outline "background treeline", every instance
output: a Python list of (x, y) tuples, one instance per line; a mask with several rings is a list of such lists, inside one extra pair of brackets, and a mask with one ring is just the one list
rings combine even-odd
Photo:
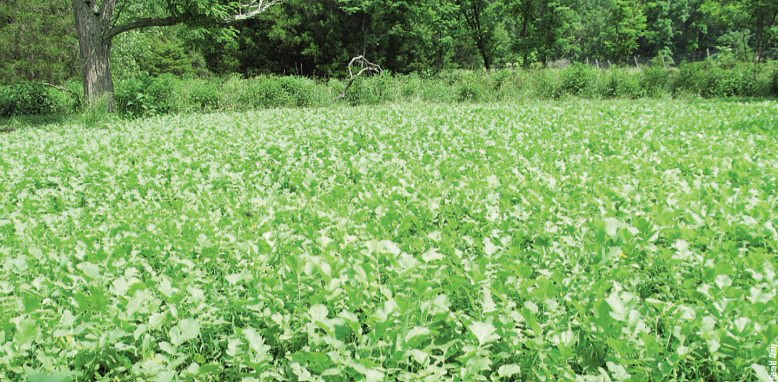
[[(260, 107), (291, 106), (318, 106), (340, 101), (355, 104), (405, 100), (419, 100), (447, 102), (500, 100), (523, 96), (554, 98), (571, 95), (580, 97), (749, 96), (778, 96), (777, 1), (751, 0), (564, 0), (550, 1), (528, 0), (288, 0), (260, 16), (227, 29), (210, 29), (182, 26), (131, 31), (115, 39), (112, 61), (116, 84), (116, 106), (125, 116), (207, 110), (241, 110)], [(82, 106), (78, 49), (70, 0), (39, 2), (8, 0), (0, 2), (0, 86), (0, 116), (73, 112)], [(364, 55), (387, 70), (382, 76), (358, 80), (342, 99), (338, 97), (345, 87), (346, 63), (355, 55)], [(606, 71), (593, 70), (594, 65), (611, 68)]]
[[(445, 69), (518, 66), (523, 67), (541, 67), (562, 58), (575, 62), (630, 65), (652, 59), (660, 60), (669, 65), (705, 59), (710, 55), (744, 61), (764, 61), (778, 57), (776, 45), (778, 2), (770, 0), (426, 0), (289, 0), (257, 18), (246, 21), (229, 30), (214, 30), (183, 27), (147, 30), (125, 34), (116, 39), (113, 51), (114, 70), (119, 78), (143, 74), (156, 75), (170, 73), (180, 77), (198, 77), (236, 73), (249, 77), (261, 74), (303, 75), (324, 78), (344, 76), (346, 64), (351, 57), (362, 54), (394, 73), (433, 74)], [(45, 2), (6, 0), (0, 3), (0, 83), (8, 84), (31, 80), (59, 83), (78, 77), (78, 53), (70, 0), (52, 0)]]

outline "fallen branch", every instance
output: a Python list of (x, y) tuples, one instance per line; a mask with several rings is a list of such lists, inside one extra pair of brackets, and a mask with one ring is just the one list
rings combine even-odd
[(42, 84), (49, 87), (68, 93), (74, 96), (77, 100), (81, 98), (81, 95), (74, 91), (67, 88), (61, 86), (43, 82)]
[[(356, 79), (364, 74), (368, 72), (379, 74), (383, 72), (383, 70), (379, 65), (372, 63), (361, 55), (356, 57), (352, 58), (348, 65), (348, 68), (350, 77), (348, 82), (346, 86), (339, 96), (335, 99), (336, 101), (344, 98), (347, 92), (353, 84)], [(354, 73), (352, 68), (357, 64), (360, 68), (356, 75)]]

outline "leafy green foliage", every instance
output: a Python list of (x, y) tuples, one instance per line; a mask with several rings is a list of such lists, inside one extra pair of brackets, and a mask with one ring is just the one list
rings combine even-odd
[(174, 88), (176, 82), (175, 78), (168, 74), (159, 77), (141, 76), (120, 81), (117, 85), (115, 96), (116, 105), (118, 110), (125, 115), (134, 116), (149, 115), (166, 113), (172, 111)]
[(594, 93), (593, 89), (597, 79), (598, 71), (593, 68), (583, 64), (575, 64), (562, 72), (559, 92), (562, 94), (587, 96)]
[(775, 102), (569, 100), (496, 104), (401, 104), (198, 115), (175, 115), (109, 123), (109, 128), (97, 130), (70, 125), (16, 131), (0, 139), (0, 379), (119, 380), (388, 380), (573, 379), (744, 380), (760, 375), (768, 346), (776, 340), (778, 280), (773, 257), (778, 248), (775, 213), (778, 156)]
[(641, 82), (641, 77), (633, 74), (631, 69), (614, 69), (608, 71), (601, 79), (599, 86), (598, 93), (604, 97), (613, 98), (617, 97), (622, 98), (638, 98), (644, 95)]
[(171, 74), (180, 77), (188, 78), (194, 76), (194, 72), (193, 57), (187, 53), (182, 45), (174, 40), (163, 38), (157, 40), (148, 50), (148, 52), (138, 64), (140, 70), (152, 76), (158, 76), (162, 74)]
[(51, 0), (43, 2), (30, 2), (22, 0), (5, 0), (0, 3), (0, 50), (2, 58), (0, 62), (0, 84), (16, 84), (29, 81), (44, 81), (54, 83), (61, 83), (78, 75), (78, 53), (78, 46), (75, 36), (71, 4), (71, 0)]
[(73, 102), (68, 95), (59, 94), (45, 86), (39, 83), (26, 83), (9, 86), (0, 86), (0, 117), (7, 117), (21, 115), (36, 115), (47, 114), (57, 112), (65, 112), (72, 111), (72, 106), (68, 106)]

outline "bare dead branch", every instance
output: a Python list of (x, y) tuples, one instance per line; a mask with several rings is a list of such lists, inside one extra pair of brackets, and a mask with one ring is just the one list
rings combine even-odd
[[(383, 72), (383, 69), (378, 65), (371, 62), (367, 60), (364, 56), (360, 55), (352, 58), (348, 65), (348, 69), (350, 78), (346, 86), (339, 96), (334, 100), (339, 100), (345, 97), (347, 92), (357, 78), (368, 72), (379, 74)], [(353, 72), (353, 67), (358, 65), (360, 69), (355, 76)]]
[(239, 21), (255, 17), (257, 15), (266, 11), (270, 7), (279, 3), (284, 0), (250, 0), (246, 3), (240, 2), (239, 10), (239, 14), (232, 16), (231, 21)]

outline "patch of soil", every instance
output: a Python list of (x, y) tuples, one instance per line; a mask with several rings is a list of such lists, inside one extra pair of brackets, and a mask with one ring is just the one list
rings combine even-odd
[(10, 133), (16, 130), (17, 129), (11, 128), (0, 128), (0, 133)]

